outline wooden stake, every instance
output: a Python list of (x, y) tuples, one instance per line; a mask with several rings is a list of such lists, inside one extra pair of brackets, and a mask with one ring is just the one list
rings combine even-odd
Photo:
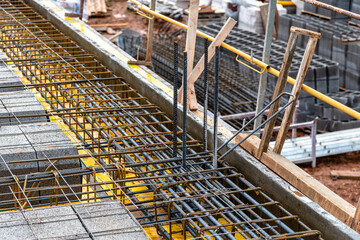
[[(148, 27), (147, 44), (146, 54), (145, 61), (146, 62), (151, 62), (152, 53), (153, 37), (154, 22), (154, 18), (150, 19), (149, 18)], [(151, 2), (150, 9), (154, 11), (155, 10), (156, 0), (151, 0)]]
[(334, 179), (347, 179), (356, 180), (360, 180), (360, 171), (356, 171), (342, 170), (333, 170), (330, 172), (330, 176)]
[(295, 27), (291, 27), (291, 32), (302, 34), (310, 37), (308, 41), (302, 61), (297, 75), (295, 85), (293, 86), (292, 93), (295, 97), (295, 101), (286, 109), (276, 141), (274, 149), (274, 152), (280, 154), (287, 135), (288, 130), (291, 123), (292, 118), (301, 89), (309, 66), (312, 59), (313, 54), (315, 50), (318, 39), (322, 36), (320, 35), (322, 34)]
[[(291, 32), (288, 42), (287, 48), (284, 57), (280, 71), (280, 74), (276, 84), (275, 89), (273, 95), (273, 100), (283, 93), (291, 65), (292, 61), (296, 48), (298, 37), (297, 33)], [(276, 118), (274, 118), (266, 124), (264, 130), (256, 157), (259, 159), (261, 158), (263, 152), (267, 152), (267, 151), (276, 121)], [(272, 105), (269, 110), (268, 118), (270, 118), (273, 114), (277, 112), (279, 108), (281, 100), (279, 100)]]
[(188, 56), (187, 63), (187, 76), (189, 76), (192, 71), (194, 62), (195, 49), (196, 41), (196, 36), (198, 20), (199, 6), (199, 0), (190, 0), (189, 12), (188, 21), (188, 28), (186, 38), (185, 52), (187, 52), (187, 58)]
[(356, 210), (352, 223), (352, 226), (351, 226), (355, 231), (359, 232), (360, 230), (360, 225), (359, 227), (360, 223), (360, 197), (359, 199)]
[[(188, 86), (187, 101), (189, 109), (193, 111), (196, 111), (198, 107), (196, 98), (194, 85), (197, 80), (203, 71), (204, 69), (204, 62), (205, 60), (203, 55), (190, 74), (188, 78)], [(225, 24), (219, 32), (214, 40), (210, 45), (208, 49), (208, 62), (210, 62), (212, 58), (215, 54), (216, 47), (218, 47), (221, 45), (237, 22), (233, 19), (229, 18)], [(182, 86), (179, 90), (178, 98), (178, 100), (181, 104), (183, 101)]]

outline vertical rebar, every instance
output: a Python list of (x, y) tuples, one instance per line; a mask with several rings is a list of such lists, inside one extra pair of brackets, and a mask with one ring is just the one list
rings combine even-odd
[(219, 47), (216, 48), (215, 59), (215, 68), (214, 79), (215, 83), (214, 104), (214, 132), (213, 151), (214, 151), (213, 156), (213, 164), (214, 168), (217, 168), (217, 143), (218, 121), (218, 83), (219, 67), (219, 63), (220, 51)]
[(186, 166), (186, 151), (187, 153), (186, 144), (186, 126), (187, 108), (187, 52), (184, 52), (183, 63), (183, 135), (182, 142), (183, 140), (182, 149), (183, 153), (182, 158), (182, 167), (185, 168)]
[(177, 100), (178, 102), (177, 98), (178, 90), (177, 92), (178, 82), (178, 46), (177, 42), (174, 42), (174, 57), (173, 82), (174, 80), (173, 89), (173, 119), (173, 157), (176, 157), (177, 155)]
[(205, 45), (204, 54), (204, 96), (204, 118), (203, 116), (204, 123), (203, 128), (204, 131), (203, 136), (204, 150), (206, 153), (207, 149), (207, 120), (208, 102), (208, 84), (207, 80), (208, 62), (208, 40), (206, 37), (205, 40), (204, 47)]

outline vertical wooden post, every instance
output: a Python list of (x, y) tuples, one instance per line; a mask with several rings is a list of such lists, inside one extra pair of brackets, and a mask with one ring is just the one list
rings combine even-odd
[(352, 223), (351, 227), (356, 231), (359, 232), (360, 230), (360, 225), (359, 227), (360, 223), (360, 197), (359, 199), (356, 210)]
[[(187, 72), (183, 74), (187, 76), (189, 77), (193, 69), (194, 61), (195, 50), (196, 40), (197, 24), (198, 20), (199, 4), (199, 0), (190, 0), (189, 14), (188, 19), (188, 28), (186, 36), (186, 39), (185, 52), (187, 52)], [(179, 88), (178, 98), (178, 102), (182, 104), (183, 102), (183, 91), (184, 81), (188, 81), (188, 77), (187, 79), (183, 79), (182, 85), (180, 89)]]
[[(294, 54), (295, 53), (298, 36), (296, 33), (291, 32), (288, 42), (287, 48), (284, 57), (280, 71), (280, 74), (275, 87), (273, 95), (273, 100), (283, 93), (291, 65)], [(257, 158), (261, 158), (263, 152), (266, 152), (269, 146), (270, 138), (271, 138), (276, 121), (276, 118), (274, 118), (266, 124), (264, 130), (259, 147), (257, 154)], [(272, 105), (269, 110), (268, 118), (278, 111), (281, 101), (279, 100)]]
[(199, 0), (190, 0), (189, 12), (188, 21), (188, 28), (186, 36), (186, 41), (185, 52), (187, 52), (187, 58), (188, 56), (187, 63), (187, 76), (189, 76), (193, 69), (195, 51), (196, 39), (196, 35), (198, 19), (199, 7)]
[(84, 8), (84, 4), (85, 0), (80, 0), (80, 4), (79, 15), (79, 19), (82, 20), (83, 16)]
[(274, 152), (280, 154), (287, 135), (288, 130), (291, 123), (293, 113), (294, 113), (296, 105), (302, 86), (304, 80), (314, 52), (315, 50), (318, 39), (320, 40), (321, 34), (303, 29), (292, 27), (291, 30), (293, 32), (308, 36), (310, 37), (308, 41), (302, 61), (296, 78), (296, 81), (293, 87), (292, 92), (296, 99), (286, 110), (281, 125), (280, 130), (277, 137), (274, 149)]
[[(205, 60), (203, 55), (194, 68), (188, 77), (188, 96), (187, 100), (188, 106), (190, 110), (195, 111), (197, 110), (197, 100), (196, 98), (194, 85), (197, 80), (200, 76), (204, 69), (204, 64)], [(222, 46), (221, 45), (237, 22), (233, 19), (229, 18), (208, 48), (208, 61), (209, 63), (215, 54), (216, 47)], [(178, 100), (181, 103), (183, 103), (183, 89), (182, 87), (179, 89)]]
[[(151, 62), (152, 53), (153, 37), (154, 22), (154, 18), (150, 19), (149, 18), (148, 25), (147, 44), (146, 55), (145, 62)], [(151, 0), (150, 9), (154, 11), (155, 11), (156, 4), (156, 0)]]

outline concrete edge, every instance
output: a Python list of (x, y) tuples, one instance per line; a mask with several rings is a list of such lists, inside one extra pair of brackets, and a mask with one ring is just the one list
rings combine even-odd
[[(296, 189), (284, 180), (274, 173), (268, 168), (242, 149), (239, 148), (228, 156), (228, 162), (238, 168), (250, 182), (255, 182), (258, 186), (268, 190), (264, 191), (275, 200), (281, 201), (284, 207), (293, 213), (302, 216), (302, 221), (309, 226), (322, 232), (327, 239), (359, 239), (359, 234), (329, 213), (316, 203), (304, 195), (301, 196), (295, 195)], [(161, 89), (148, 81), (148, 80), (125, 63), (113, 55), (107, 52), (100, 46), (84, 35), (80, 31), (73, 28), (70, 24), (60, 17), (53, 11), (44, 6), (36, 0), (31, 1), (26, 0), (27, 3), (39, 11), (42, 15), (47, 17), (52, 23), (75, 40), (86, 50), (92, 53), (104, 63), (108, 67), (117, 74), (125, 78), (128, 83), (146, 97), (153, 103), (159, 106), (168, 116), (172, 116), (172, 97), (167, 94)], [(192, 113), (188, 112), (187, 119), (189, 126), (188, 130), (192, 136), (198, 139), (202, 139), (202, 131), (196, 131), (202, 128), (202, 120)], [(211, 145), (213, 131), (209, 126), (208, 136), (209, 144)], [(178, 119), (181, 124), (182, 112), (178, 106)], [(220, 135), (218, 138), (220, 144), (224, 142), (226, 138)], [(129, 56), (120, 50), (124, 56)], [(153, 73), (144, 67), (148, 73)], [(109, 42), (105, 37), (104, 41)], [(162, 80), (163, 84), (166, 81)]]

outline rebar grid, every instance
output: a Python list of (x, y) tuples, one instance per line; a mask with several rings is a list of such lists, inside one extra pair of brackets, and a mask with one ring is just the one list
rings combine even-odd
[[(235, 58), (231, 58), (226, 54), (220, 58), (219, 79), (219, 112), (222, 116), (244, 112), (250, 112), (255, 111), (258, 85), (257, 80), (259, 77), (257, 73), (250, 70), (241, 68)], [(153, 59), (154, 71), (170, 83), (173, 84), (171, 75), (173, 63), (171, 62), (172, 56), (172, 41), (159, 38), (153, 43)], [(199, 103), (203, 105), (205, 98), (204, 89), (208, 87), (209, 93), (208, 100), (211, 111), (215, 103), (214, 99), (215, 91), (214, 81), (215, 69), (214, 63), (211, 62), (208, 69), (209, 81), (205, 84), (202, 76), (196, 81), (195, 86), (196, 94), (199, 99)], [(134, 52), (135, 49), (139, 49), (139, 53), (140, 59), (143, 59), (146, 53), (146, 40), (143, 36), (141, 43), (136, 42), (128, 48), (128, 53)], [(204, 39), (198, 37), (198, 41), (197, 50), (195, 56), (195, 60), (199, 60), (204, 52)], [(237, 129), (243, 127), (243, 119), (239, 120), (227, 120), (226, 122)], [(270, 102), (271, 90), (269, 87), (266, 93), (266, 102)], [(179, 64), (178, 73), (181, 78), (183, 71), (182, 64)], [(183, 54), (179, 54), (179, 63), (182, 63)], [(180, 45), (178, 49), (184, 49), (185, 46)], [(250, 126), (247, 130), (253, 129)]]
[[(39, 92), (48, 108), (48, 116), (62, 123), (77, 140), (79, 149), (84, 154), (56, 158), (30, 159), (20, 163), (33, 162), (49, 162), (49, 168), (44, 172), (22, 175), (11, 175), (0, 178), (0, 187), (10, 187), (11, 191), (3, 194), (14, 199), (0, 201), (0, 207), (4, 210), (41, 206), (50, 206), (68, 203), (98, 201), (109, 199), (118, 199), (133, 215), (143, 227), (155, 227), (159, 234), (166, 238), (237, 239), (320, 239), (320, 233), (310, 229), (301, 222), (298, 217), (289, 213), (277, 202), (272, 200), (259, 188), (254, 186), (233, 168), (221, 162), (215, 170), (212, 166), (212, 156), (204, 150), (202, 143), (186, 134), (186, 145), (182, 140), (182, 130), (177, 126), (177, 153), (173, 155), (172, 147), (173, 143), (173, 121), (157, 106), (153, 104), (111, 71), (40, 15), (30, 8), (22, 0), (9, 0), (0, 2), (0, 13), (1, 41), (3, 50), (25, 78), (25, 87)], [(84, 168), (57, 169), (54, 163), (78, 158), (83, 162)], [(86, 181), (68, 185), (66, 178), (79, 175)], [(182, 150), (186, 146), (186, 167), (182, 167)], [(39, 197), (35, 193), (40, 191), (48, 193)], [(9, 165), (21, 162), (12, 160)], [(22, 116), (13, 116), (21, 121)], [(103, 180), (104, 173), (108, 177)]]

